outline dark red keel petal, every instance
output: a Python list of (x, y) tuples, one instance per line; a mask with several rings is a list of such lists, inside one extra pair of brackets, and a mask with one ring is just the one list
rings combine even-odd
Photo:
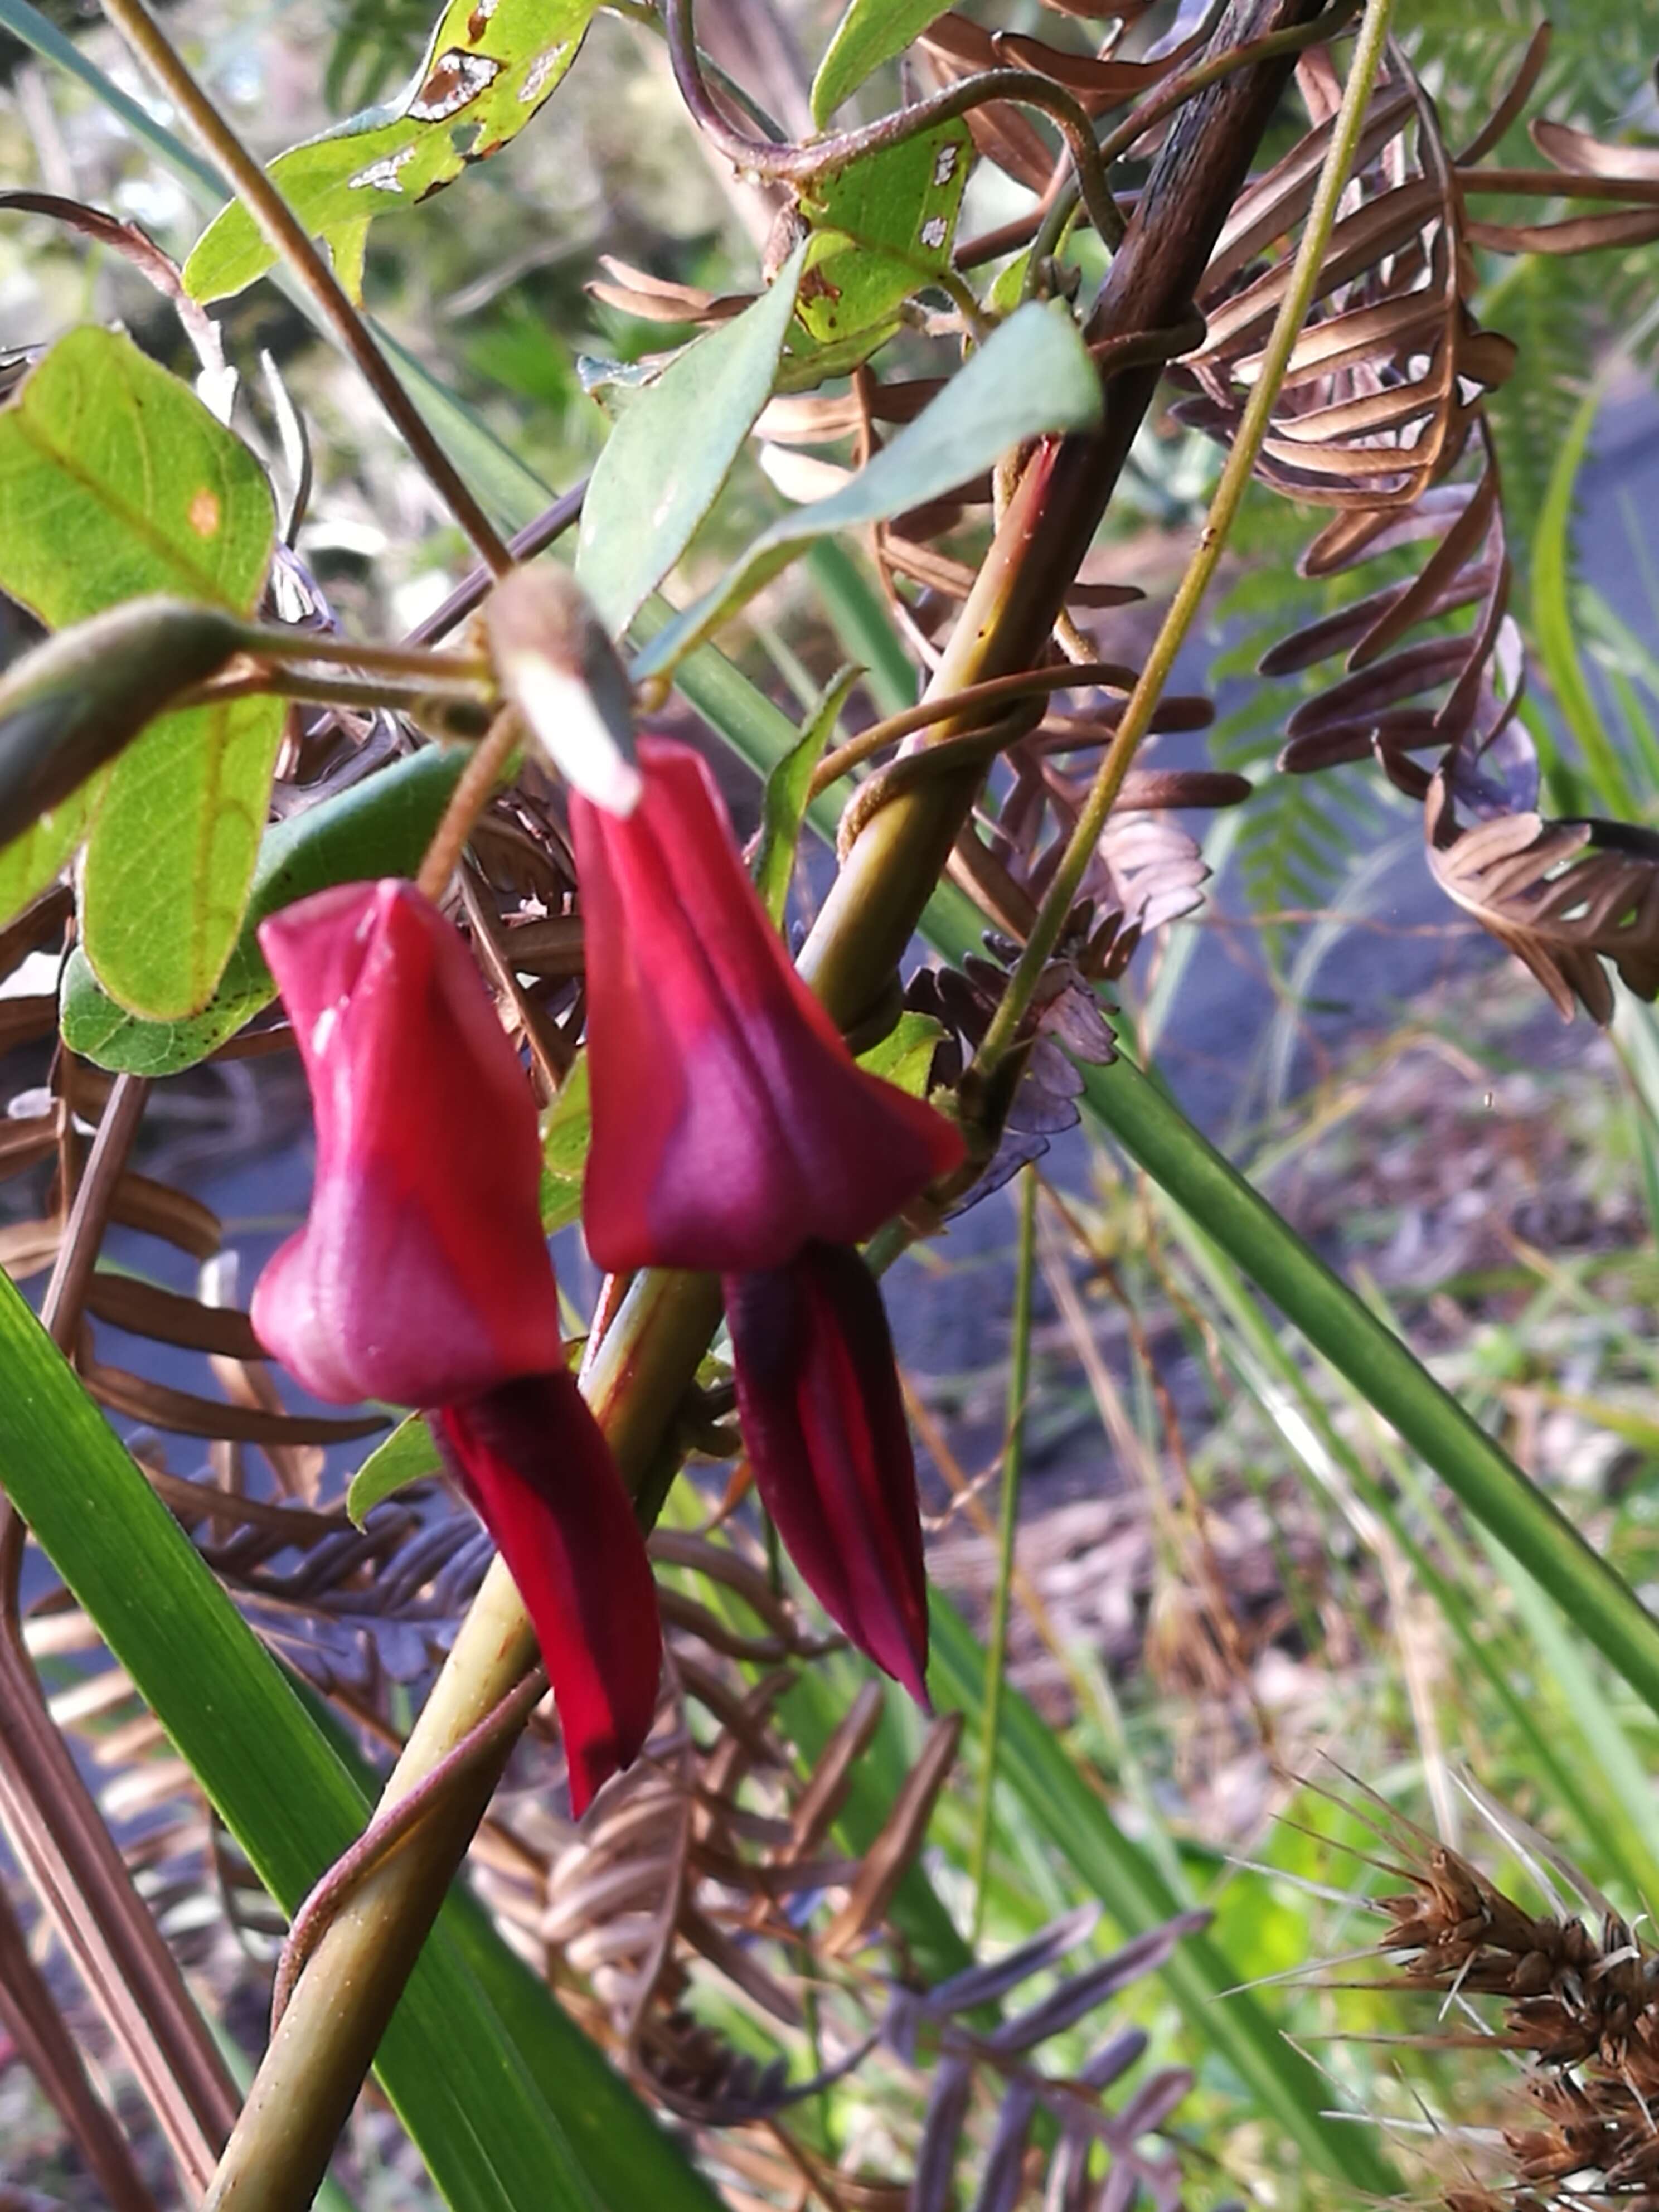
[(787, 1268), (724, 1279), (742, 1432), (758, 1491), (795, 1565), (829, 1613), (863, 1651), (925, 1705), (928, 1638), (926, 1577), (914, 1460), (886, 1319), (878, 1287), (857, 1251), (809, 1243)]
[(568, 1371), (517, 1379), (428, 1416), (447, 1462), (494, 1539), (533, 1622), (552, 1688), (566, 1744), (572, 1811), (579, 1818), (602, 1783), (635, 1759), (650, 1729), (657, 1700), (662, 1645), (655, 1588), (634, 1510), (603, 1435)]

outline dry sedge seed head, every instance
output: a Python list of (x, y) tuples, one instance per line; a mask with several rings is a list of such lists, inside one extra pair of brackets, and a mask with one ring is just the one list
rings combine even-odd
[(1425, 2047), (1478, 2041), (1521, 2056), (1526, 2111), (1502, 2131), (1509, 2188), (1454, 2187), (1443, 2198), (1448, 2212), (1641, 2212), (1659, 2204), (1659, 1954), (1553, 1852), (1553, 1864), (1587, 1906), (1583, 1916), (1561, 1910), (1535, 1915), (1497, 1887), (1460, 1853), (1395, 1819), (1387, 1838), (1411, 1888), (1373, 1901), (1389, 1924), (1377, 1948), (1399, 1966), (1404, 1985), (1479, 2009), (1480, 1998), (1496, 2000), (1497, 2014), (1486, 2028), (1463, 2032), (1449, 2019), (1423, 2034)]

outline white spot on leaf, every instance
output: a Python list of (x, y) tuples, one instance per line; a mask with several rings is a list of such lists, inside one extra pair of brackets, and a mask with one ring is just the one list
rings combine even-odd
[(532, 61), (517, 95), (520, 104), (528, 104), (538, 97), (550, 79), (563, 61), (569, 49), (569, 41), (564, 41), (546, 49)]
[(942, 216), (937, 216), (929, 219), (921, 225), (920, 234), (921, 244), (931, 250), (939, 250), (945, 246), (948, 234), (947, 220)]
[(948, 184), (956, 172), (959, 149), (956, 143), (949, 143), (940, 147), (936, 153), (933, 173), (933, 182), (935, 187)]
[(422, 86), (405, 112), (411, 119), (431, 122), (441, 121), (459, 112), (483, 94), (501, 73), (502, 64), (487, 56), (453, 47), (438, 58)]
[(417, 149), (412, 144), (403, 148), (372, 163), (348, 179), (348, 188), (352, 190), (371, 188), (401, 193), (403, 189), (398, 173), (413, 158)]

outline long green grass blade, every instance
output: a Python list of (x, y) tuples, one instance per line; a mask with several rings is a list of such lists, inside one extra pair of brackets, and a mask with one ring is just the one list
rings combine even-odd
[[(318, 1877), (362, 1829), (368, 1801), (9, 1283), (0, 1279), (0, 1482), (140, 1691), (280, 1905), (291, 1912)], [(521, 1980), (477, 1908), (458, 1898), (447, 1905), (383, 2040), (377, 2069), (388, 2094), (455, 2212), (627, 2212), (644, 2203), (678, 2212), (715, 2212), (708, 2189), (580, 2032), (549, 2003), (532, 2019)]]

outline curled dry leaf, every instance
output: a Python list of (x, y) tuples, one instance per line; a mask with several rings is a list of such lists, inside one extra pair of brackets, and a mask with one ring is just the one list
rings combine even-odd
[(1659, 995), (1659, 836), (1626, 825), (1592, 820), (1548, 822), (1534, 811), (1499, 816), (1457, 830), (1443, 770), (1433, 780), (1425, 809), (1429, 861), (1443, 890), (1528, 967), (1566, 1019), (1580, 1002), (1597, 1022), (1606, 1023), (1613, 1013), (1613, 991), (1604, 963), (1611, 963), (1631, 991), (1649, 1002)]

